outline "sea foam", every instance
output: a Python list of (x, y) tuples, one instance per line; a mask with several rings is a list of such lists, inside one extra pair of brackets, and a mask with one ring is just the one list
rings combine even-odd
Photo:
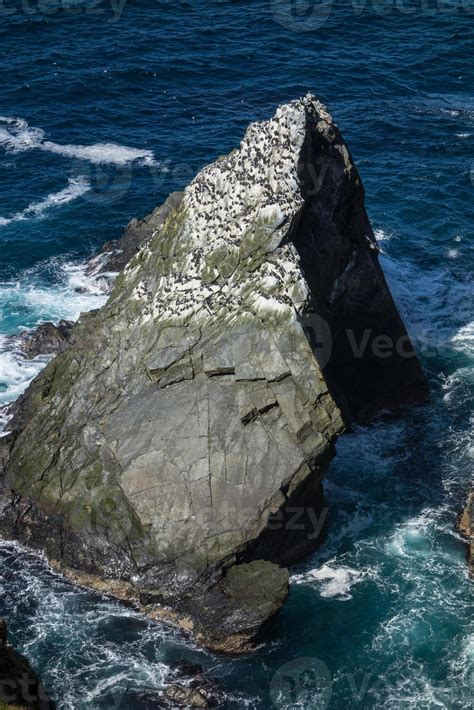
[[(139, 612), (128, 608), (102, 595), (70, 585), (59, 575), (52, 572), (43, 556), (34, 555), (15, 544), (0, 540), (0, 593), (5, 611), (9, 618), (16, 618), (17, 607), (34, 608), (34, 613), (27, 632), (20, 631), (17, 639), (23, 651), (33, 660), (40, 658), (47, 642), (50, 652), (47, 678), (53, 687), (65, 683), (60, 697), (62, 709), (71, 710), (82, 708), (130, 708), (135, 698), (152, 689), (154, 693), (164, 687), (170, 668), (161, 657), (160, 650), (166, 639), (176, 639), (176, 644), (182, 643), (177, 632), (152, 622)], [(82, 658), (80, 671), (71, 662), (71, 658)], [(91, 638), (102, 640), (96, 645), (97, 653), (91, 646)], [(145, 643), (150, 649), (144, 654)]]
[(368, 570), (361, 570), (355, 569), (345, 566), (338, 566), (327, 563), (316, 569), (312, 569), (301, 574), (296, 574), (291, 576), (291, 582), (298, 585), (303, 584), (317, 587), (321, 597), (334, 598), (342, 601), (346, 601), (352, 598), (351, 590), (353, 586), (360, 582), (368, 576)]
[(57, 192), (50, 194), (42, 200), (33, 202), (23, 210), (16, 213), (10, 217), (0, 217), (0, 226), (5, 226), (11, 223), (44, 216), (45, 212), (53, 208), (60, 207), (73, 201), (85, 194), (90, 188), (90, 184), (86, 178), (83, 177), (69, 178), (68, 186)]
[(43, 129), (36, 127), (31, 127), (24, 119), (13, 117), (0, 117), (0, 147), (8, 152), (17, 153), (36, 149), (60, 155), (64, 157), (73, 158), (86, 161), (95, 164), (110, 164), (122, 166), (135, 162), (142, 165), (151, 166), (157, 165), (153, 152), (146, 149), (139, 149), (108, 142), (89, 145), (61, 144), (54, 142), (45, 139), (45, 133)]
[(47, 362), (49, 358), (43, 357), (39, 357), (32, 360), (27, 360), (21, 355), (17, 349), (17, 343), (10, 341), (4, 336), (0, 334), (0, 434), (8, 420), (8, 415), (1, 408), (4, 405), (14, 400), (22, 393), (29, 383), (41, 370)]
[[(19, 280), (0, 283), (0, 328), (5, 332), (0, 337), (0, 433), (9, 417), (1, 408), (18, 397), (49, 360), (48, 356), (40, 356), (32, 360), (28, 360), (22, 355), (19, 338), (14, 335), (33, 329), (38, 324), (48, 321), (56, 322), (61, 319), (76, 320), (81, 313), (99, 307), (105, 302), (110, 286), (110, 276), (106, 276), (90, 270), (87, 264), (57, 260), (51, 260), (23, 273)], [(12, 313), (22, 313), (21, 322), (16, 329), (11, 325)], [(54, 277), (54, 283), (48, 283), (46, 276), (50, 278), (52, 273)], [(9, 333), (12, 337), (6, 337), (5, 331)]]

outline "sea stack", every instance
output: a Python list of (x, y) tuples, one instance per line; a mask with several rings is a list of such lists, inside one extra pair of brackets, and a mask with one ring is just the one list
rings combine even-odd
[(202, 170), (148, 236), (145, 244), (118, 276), (106, 306), (78, 322), (68, 345), (34, 380), (16, 408), (9, 437), (0, 441), (1, 533), (45, 552), (58, 568), (75, 579), (132, 599), (153, 616), (172, 616), (210, 649), (239, 653), (252, 649), (288, 595), (288, 566), (312, 551), (317, 543), (324, 506), (322, 480), (335, 451), (335, 441), (350, 420), (364, 421), (425, 399), (427, 384), (380, 268), (375, 238), (364, 207), (364, 189), (347, 147), (326, 108), (310, 95), (278, 108), (272, 120), (251, 124), (238, 148)]

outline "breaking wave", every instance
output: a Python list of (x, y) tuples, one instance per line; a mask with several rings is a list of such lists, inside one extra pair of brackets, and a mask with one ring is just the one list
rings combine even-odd
[[(91, 273), (86, 263), (77, 263), (65, 260), (54, 259), (26, 272), (17, 280), (9, 282), (0, 282), (0, 329), (4, 331), (0, 334), (0, 408), (17, 398), (48, 361), (49, 357), (41, 356), (29, 360), (24, 357), (20, 349), (19, 333), (30, 330), (41, 323), (48, 321), (56, 322), (61, 319), (76, 320), (81, 313), (99, 307), (105, 302), (110, 285), (110, 276)], [(7, 420), (6, 414), (0, 411), (0, 433)], [(54, 276), (51, 284), (51, 272)]]
[(5, 226), (13, 222), (22, 221), (33, 218), (40, 218), (50, 209), (60, 207), (73, 201), (85, 194), (90, 188), (90, 183), (83, 177), (69, 179), (67, 187), (57, 192), (52, 193), (42, 200), (31, 204), (23, 210), (8, 218), (0, 217), (0, 226)]
[(82, 160), (95, 164), (111, 164), (122, 166), (135, 162), (142, 165), (149, 166), (157, 165), (153, 152), (149, 150), (130, 147), (112, 143), (99, 143), (91, 145), (59, 144), (45, 139), (45, 133), (41, 128), (31, 127), (24, 119), (12, 117), (0, 117), (0, 146), (8, 152), (17, 153), (32, 150), (40, 150), (71, 158)]

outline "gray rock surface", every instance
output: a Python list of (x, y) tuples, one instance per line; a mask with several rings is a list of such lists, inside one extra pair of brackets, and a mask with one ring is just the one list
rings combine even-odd
[[(231, 653), (250, 650), (288, 595), (288, 567), (317, 545), (315, 522), (320, 521), (324, 504), (321, 481), (335, 451), (334, 442), (344, 429), (343, 418), (367, 419), (383, 410), (395, 410), (426, 397), (426, 382), (379, 267), (373, 233), (365, 211), (363, 188), (347, 148), (325, 107), (311, 95), (279, 108), (271, 120), (250, 125), (239, 149), (204, 168), (176, 201), (155, 212), (148, 239), (117, 278), (106, 306), (77, 324), (72, 345), (48, 364), (23, 397), (11, 423), (13, 436), (4, 447), (1, 531), (43, 551), (66, 568), (125, 583), (149, 611), (158, 605), (175, 609), (195, 636), (210, 648)], [(381, 336), (404, 341), (404, 349), (377, 358), (374, 345)], [(355, 353), (351, 336), (366, 339), (363, 352)]]

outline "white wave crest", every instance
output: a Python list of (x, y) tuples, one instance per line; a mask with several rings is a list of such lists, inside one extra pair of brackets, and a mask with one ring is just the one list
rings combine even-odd
[(0, 146), (9, 152), (19, 152), (39, 148), (44, 138), (44, 132), (41, 128), (30, 127), (26, 121), (20, 118), (0, 116)]
[(359, 570), (344, 566), (334, 567), (327, 563), (316, 569), (313, 569), (301, 574), (292, 575), (291, 582), (297, 584), (316, 585), (319, 590), (321, 597), (331, 598), (335, 598), (341, 601), (346, 601), (352, 598), (350, 591), (352, 587), (367, 577), (367, 570)]
[(0, 335), (0, 433), (8, 420), (8, 416), (1, 408), (5, 404), (15, 400), (26, 388), (29, 383), (41, 370), (47, 362), (49, 358), (45, 357), (39, 357), (32, 360), (27, 360), (20, 355), (16, 348), (15, 342), (8, 341), (4, 336)]
[(83, 160), (95, 164), (114, 164), (119, 166), (123, 166), (136, 161), (143, 165), (156, 165), (153, 152), (149, 150), (142, 150), (116, 144), (112, 143), (98, 143), (90, 146), (82, 145), (62, 145), (47, 141), (41, 144), (40, 149), (46, 151), (64, 156)]
[(6, 152), (17, 153), (35, 149), (85, 161), (95, 164), (112, 164), (122, 166), (135, 162), (148, 166), (157, 165), (153, 152), (149, 150), (130, 147), (112, 143), (99, 143), (91, 145), (71, 144), (62, 145), (57, 143), (45, 140), (45, 133), (41, 128), (31, 127), (24, 119), (13, 117), (6, 117), (0, 116), (0, 145)]
[[(53, 259), (25, 272), (18, 281), (0, 283), (0, 323), (3, 318), (8, 318), (8, 314), (15, 311), (23, 313), (25, 320), (21, 327), (25, 329), (46, 321), (56, 321), (62, 319), (77, 320), (80, 313), (96, 308), (105, 301), (110, 282), (108, 278), (100, 274), (89, 273), (88, 264)], [(54, 275), (54, 284), (44, 283), (44, 276), (46, 272)]]
[(33, 218), (41, 218), (47, 210), (64, 205), (73, 201), (89, 191), (90, 187), (90, 183), (83, 177), (69, 179), (67, 187), (55, 193), (52, 193), (42, 200), (31, 204), (23, 210), (14, 214), (13, 216), (5, 218), (0, 216), (0, 226), (5, 226), (13, 222), (22, 221)]
[[(18, 281), (0, 283), (0, 323), (9, 318), (9, 314), (16, 312), (22, 313), (21, 321), (12, 335), (27, 331), (46, 321), (56, 322), (62, 319), (77, 320), (81, 313), (100, 307), (105, 301), (110, 290), (110, 277), (91, 273), (87, 264), (82, 264), (52, 260), (35, 269), (25, 272)], [(7, 338), (5, 334), (0, 334), (0, 432), (8, 419), (7, 414), (1, 408), (14, 400), (25, 390), (29, 383), (41, 370), (48, 361), (49, 357), (41, 356), (29, 361), (22, 355), (18, 338)], [(55, 282), (50, 285), (44, 282), (44, 271), (55, 274)]]

